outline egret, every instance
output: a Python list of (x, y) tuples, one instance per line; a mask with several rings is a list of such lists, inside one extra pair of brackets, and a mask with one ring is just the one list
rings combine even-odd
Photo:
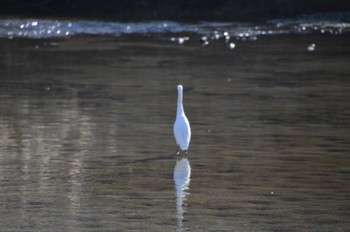
[[(183, 89), (182, 85), (178, 85), (177, 88), (178, 93), (177, 108), (177, 113), (175, 122), (173, 128), (175, 139), (177, 144), (179, 148), (187, 153), (190, 142), (191, 136), (191, 131), (189, 122), (185, 114), (183, 104)], [(176, 153), (179, 153), (179, 149), (178, 152)]]

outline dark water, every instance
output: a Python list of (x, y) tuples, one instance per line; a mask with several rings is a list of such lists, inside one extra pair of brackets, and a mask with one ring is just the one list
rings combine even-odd
[[(86, 36), (40, 40), (14, 39), (0, 39), (0, 226), (3, 231), (347, 231), (350, 227), (350, 78), (350, 36), (346, 34), (336, 36), (319, 34), (262, 36), (253, 41), (233, 40), (236, 46), (233, 50), (224, 42), (211, 43), (206, 47), (193, 40), (180, 45), (154, 35), (133, 35), (117, 37)], [(188, 159), (175, 157), (176, 148), (172, 130), (176, 108), (176, 86), (181, 82), (184, 86), (184, 106), (192, 127), (192, 138)], [(310, 44), (316, 44), (313, 51), (306, 50)]]

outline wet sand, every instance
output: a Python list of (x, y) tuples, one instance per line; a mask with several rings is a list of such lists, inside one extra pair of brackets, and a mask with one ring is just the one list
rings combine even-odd
[[(5, 231), (251, 231), (344, 231), (350, 227), (350, 168), (350, 65), (350, 36), (290, 35), (261, 37), (256, 41), (235, 41), (237, 47), (231, 50), (224, 42), (212, 43), (204, 47), (192, 40), (182, 46), (156, 36), (141, 36), (133, 35), (116, 38), (106, 37), (84, 37), (44, 40), (4, 39), (0, 40), (0, 182), (0, 227)], [(180, 82), (184, 87), (184, 108), (193, 128), (187, 167), (174, 168), (181, 160), (175, 156), (176, 149), (172, 128), (176, 111), (176, 86)], [(190, 176), (183, 175), (179, 183), (188, 183), (180, 189), (173, 179), (175, 170), (190, 171)], [(314, 52), (306, 51), (311, 42), (317, 44)]]

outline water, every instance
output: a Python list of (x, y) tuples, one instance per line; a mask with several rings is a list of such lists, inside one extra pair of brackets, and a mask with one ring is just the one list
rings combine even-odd
[[(205, 33), (190, 32), (136, 33), (119, 35), (87, 35), (33, 39), (13, 37), (0, 39), (0, 137), (0, 225), (3, 231), (344, 231), (350, 229), (350, 167), (350, 79), (350, 39), (348, 33), (337, 34), (315, 32), (305, 34), (292, 32), (272, 35), (256, 35), (257, 39), (241, 39), (239, 34), (228, 39), (236, 45), (232, 50), (222, 37), (218, 41), (209, 37), (214, 34), (215, 28), (209, 30), (207, 45), (197, 42)], [(188, 159), (175, 156), (176, 148), (171, 128), (175, 118), (177, 93), (176, 85), (180, 83), (184, 85), (184, 107), (192, 127), (192, 139)], [(190, 39), (182, 44), (175, 43), (170, 39), (185, 37)], [(316, 45), (312, 51), (307, 48), (312, 44)], [(218, 30), (221, 36), (226, 30)]]
[[(106, 35), (113, 37), (119, 37), (123, 35), (138, 34), (148, 35), (151, 34), (158, 34), (163, 35), (171, 33), (194, 33), (203, 35), (207, 35), (213, 39), (217, 39), (220, 37), (224, 37), (224, 33), (228, 33), (228, 35), (237, 37), (237, 39), (251, 39), (255, 40), (257, 36), (268, 35), (291, 34), (313, 34), (311, 33), (338, 35), (350, 33), (350, 22), (343, 19), (343, 14), (330, 15), (333, 16), (322, 17), (318, 14), (294, 19), (281, 19), (271, 20), (266, 23), (255, 24), (251, 23), (209, 22), (191, 23), (180, 23), (169, 21), (158, 21), (131, 23), (95, 21), (81, 21), (30, 19), (0, 19), (0, 38), (30, 38), (34, 39), (53, 38), (66, 38), (85, 35), (96, 36)], [(344, 14), (350, 18), (349, 14)]]

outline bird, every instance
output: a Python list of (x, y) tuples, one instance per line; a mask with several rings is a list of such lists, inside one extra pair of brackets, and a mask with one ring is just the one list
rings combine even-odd
[(178, 147), (177, 154), (179, 154), (181, 150), (185, 152), (187, 154), (188, 149), (189, 147), (191, 136), (191, 131), (190, 124), (185, 114), (183, 104), (183, 86), (178, 84), (177, 89), (178, 93), (177, 106), (177, 110), (176, 119), (173, 128), (174, 136)]

